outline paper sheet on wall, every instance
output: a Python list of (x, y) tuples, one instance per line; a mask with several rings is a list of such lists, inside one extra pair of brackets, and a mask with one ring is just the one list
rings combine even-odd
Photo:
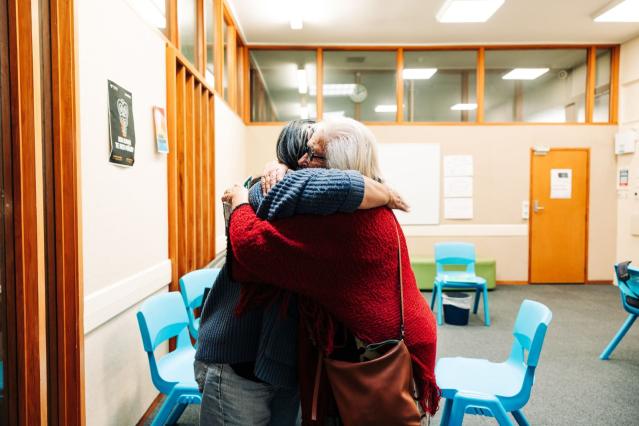
[(551, 169), (551, 184), (550, 199), (570, 199), (572, 190), (572, 169)]
[(473, 219), (473, 198), (446, 198), (444, 201), (444, 217), (447, 219)]
[(473, 197), (473, 177), (445, 177), (444, 182), (444, 197), (458, 198), (459, 197)]
[(449, 155), (444, 157), (444, 176), (449, 177), (473, 176), (473, 157), (469, 155)]

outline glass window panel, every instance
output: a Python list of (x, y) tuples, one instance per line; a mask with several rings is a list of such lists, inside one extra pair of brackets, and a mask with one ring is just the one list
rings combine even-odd
[[(485, 56), (485, 121), (492, 122), (585, 122), (585, 99), (587, 56), (587, 49), (537, 49), (535, 50), (487, 50)], [(533, 76), (525, 69), (536, 69), (541, 75)], [(521, 75), (513, 75), (513, 72)]]
[(196, 37), (197, 33), (196, 28), (196, 0), (179, 0), (178, 5), (178, 24), (180, 47), (182, 53), (192, 64), (196, 65)]
[(214, 87), (214, 40), (215, 42), (214, 25), (213, 0), (205, 0), (204, 5), (204, 20), (206, 28), (206, 64), (205, 77), (208, 84), (212, 87)]
[(325, 51), (324, 56), (324, 82), (323, 95), (324, 117), (337, 116), (346, 116), (362, 121), (395, 121), (397, 104), (396, 97), (396, 51)]
[(236, 112), (241, 115), (243, 110), (245, 89), (244, 84), (244, 51), (245, 47), (241, 43), (238, 36), (236, 51), (237, 82), (237, 95)]
[(142, 18), (150, 24), (163, 31), (166, 31), (166, 7), (165, 0), (128, 0), (129, 2)]
[(228, 67), (229, 59), (227, 55), (229, 50), (228, 46), (229, 26), (225, 19), (222, 19), (223, 29), (223, 56), (224, 60), (223, 61), (223, 98), (228, 100)]
[(251, 120), (256, 122), (263, 121), (287, 121), (303, 118), (316, 119), (316, 50), (250, 50), (251, 111)]
[(476, 121), (476, 73), (477, 51), (409, 51), (404, 53), (404, 121), (458, 122)]
[(595, 98), (593, 122), (609, 122), (610, 83), (611, 63), (611, 55), (612, 51), (609, 47), (605, 49), (596, 49), (596, 60), (595, 83)]

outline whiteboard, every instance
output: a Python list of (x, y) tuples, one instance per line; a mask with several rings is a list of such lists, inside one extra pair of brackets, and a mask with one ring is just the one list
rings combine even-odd
[(433, 225), (439, 223), (440, 199), (440, 144), (434, 144), (394, 143), (394, 144), (379, 144), (379, 157), (382, 176), (391, 187), (398, 191), (411, 207), (410, 214), (395, 210), (395, 212), (401, 225)]

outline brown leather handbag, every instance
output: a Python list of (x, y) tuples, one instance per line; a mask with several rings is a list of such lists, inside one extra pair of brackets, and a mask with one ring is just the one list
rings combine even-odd
[(368, 361), (358, 362), (350, 362), (325, 358), (324, 363), (342, 421), (346, 426), (361, 425), (382, 425), (386, 426), (401, 425), (420, 425), (421, 415), (416, 401), (411, 358), (404, 341), (404, 318), (403, 287), (401, 262), (401, 244), (396, 224), (398, 248), (400, 302), (401, 321), (399, 338), (366, 346), (367, 352), (384, 352), (381, 356)]

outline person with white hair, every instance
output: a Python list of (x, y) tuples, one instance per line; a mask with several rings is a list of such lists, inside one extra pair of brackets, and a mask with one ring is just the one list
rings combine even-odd
[[(374, 135), (362, 124), (351, 119), (339, 118), (316, 124), (314, 133), (307, 144), (307, 152), (298, 160), (298, 165), (307, 169), (285, 174), (260, 203), (265, 208), (256, 212), (242, 204), (255, 204), (263, 195), (260, 189), (248, 191), (237, 186), (228, 189), (223, 199), (232, 204), (233, 211), (229, 226), (229, 241), (236, 260), (232, 276), (243, 283), (241, 299), (237, 312), (244, 313), (271, 301), (280, 290), (298, 294), (302, 326), (298, 343), (300, 389), (303, 423), (330, 418), (330, 387), (324, 382), (318, 399), (317, 363), (318, 351), (327, 356), (334, 354), (337, 343), (345, 330), (357, 345), (347, 356), (358, 358), (357, 350), (361, 347), (396, 338), (399, 325), (398, 305), (389, 301), (399, 299), (397, 278), (398, 240), (400, 245), (406, 321), (405, 341), (411, 357), (421, 408), (432, 416), (437, 409), (440, 396), (434, 374), (437, 335), (433, 315), (418, 289), (411, 269), (404, 235), (391, 210), (383, 207), (357, 211), (349, 214), (318, 216), (285, 214), (278, 219), (278, 213), (286, 213), (305, 199), (301, 193), (314, 168), (336, 167), (356, 170), (368, 178), (381, 181)], [(282, 174), (283, 167), (277, 166), (270, 170), (265, 180), (270, 183)], [(264, 291), (271, 292), (272, 297), (264, 297)]]

